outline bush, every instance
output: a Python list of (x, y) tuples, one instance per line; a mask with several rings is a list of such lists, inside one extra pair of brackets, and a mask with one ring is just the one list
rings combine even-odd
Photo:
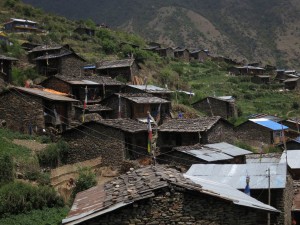
[(59, 162), (64, 163), (62, 164), (66, 163), (69, 147), (67, 143), (63, 141), (59, 141), (58, 143), (54, 144), (50, 144), (47, 148), (42, 151), (38, 153), (38, 158), (39, 162), (42, 167), (49, 167), (53, 168), (58, 166)]
[(1, 155), (0, 156), (0, 184), (6, 182), (8, 182), (13, 181), (14, 177), (13, 168), (14, 168), (13, 164), (13, 160), (11, 156), (5, 153)]
[(235, 144), (237, 147), (248, 150), (252, 152), (255, 152), (255, 149), (251, 146), (241, 141), (236, 141)]
[(41, 209), (44, 207), (55, 207), (59, 206), (60, 207), (64, 205), (63, 200), (59, 197), (54, 189), (47, 186), (33, 186), (29, 184), (18, 182), (14, 183), (9, 183), (5, 185), (0, 188), (0, 217), (4, 217), (8, 214), (17, 214), (21, 213), (28, 212), (34, 209)]
[(84, 167), (79, 170), (79, 176), (76, 182), (76, 185), (73, 191), (73, 196), (74, 196), (78, 193), (82, 191), (86, 190), (96, 185), (97, 183), (96, 179), (96, 175), (92, 172), (90, 168)]

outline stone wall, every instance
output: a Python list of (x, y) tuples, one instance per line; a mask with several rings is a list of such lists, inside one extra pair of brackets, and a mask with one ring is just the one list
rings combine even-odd
[(209, 98), (209, 105), (206, 99), (203, 100), (195, 103), (193, 104), (193, 108), (194, 108), (204, 113), (209, 116), (220, 116), (225, 119), (229, 119), (228, 118), (237, 116), (237, 110), (233, 101), (232, 103), (230, 102), (224, 101), (213, 98)]
[(257, 210), (236, 205), (224, 200), (207, 195), (191, 192), (182, 192), (176, 187), (170, 188), (162, 189), (156, 192), (155, 197), (146, 200), (142, 200), (118, 209), (80, 224), (91, 225), (150, 225), (222, 225), (252, 225), (256, 224), (256, 214)]
[(68, 164), (88, 160), (99, 157), (102, 157), (103, 166), (116, 166), (121, 165), (121, 163), (125, 158), (125, 146), (124, 142), (125, 138), (123, 132), (116, 129), (107, 127), (100, 124), (91, 123), (86, 125), (83, 127), (78, 127), (75, 131), (75, 129), (69, 131), (63, 134), (62, 138), (69, 144), (70, 148), (66, 158)]
[(201, 140), (203, 144), (209, 144), (222, 142), (226, 142), (232, 144), (233, 144), (236, 139), (234, 129), (232, 125), (223, 121), (218, 121), (212, 128), (205, 133), (201, 134), (202, 137)]
[[(118, 112), (119, 100), (117, 95), (115, 95), (106, 100), (103, 104), (111, 108), (113, 111), (109, 113), (109, 118), (114, 119), (118, 118)], [(130, 118), (131, 114), (131, 108), (129, 102), (125, 99), (121, 97), (121, 118)]]
[(9, 90), (11, 91), (4, 93), (0, 95), (0, 119), (6, 121), (7, 128), (23, 133), (29, 134), (31, 129), (32, 132), (41, 132), (41, 130), (45, 128), (44, 112), (42, 99), (29, 95), (22, 93), (17, 92), (13, 90)]
[(268, 145), (272, 144), (272, 131), (268, 129), (249, 121), (239, 126), (235, 129), (238, 140), (242, 141), (252, 146), (258, 147), (260, 148), (262, 143)]
[(78, 76), (83, 75), (84, 71), (83, 72), (83, 67), (85, 64), (85, 62), (81, 59), (72, 54), (64, 57), (62, 57), (61, 62), (60, 74), (67, 75)]

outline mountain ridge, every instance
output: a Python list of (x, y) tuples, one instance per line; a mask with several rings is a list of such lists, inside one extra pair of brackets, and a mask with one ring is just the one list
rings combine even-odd
[(167, 45), (177, 46), (198, 47), (206, 48), (217, 54), (240, 59), (246, 59), (250, 62), (262, 61), (271, 64), (275, 64), (282, 67), (300, 67), (298, 59), (300, 55), (300, 42), (296, 41), (300, 38), (300, 0), (268, 0), (264, 1), (254, 0), (209, 0), (198, 1), (194, 0), (185, 1), (173, 0), (166, 0), (162, 2), (158, 0), (152, 0), (150, 5), (146, 0), (126, 0), (120, 1), (114, 0), (106, 1), (88, 0), (83, 4), (75, 0), (60, 1), (56, 0), (24, 0), (23, 2), (42, 8), (48, 11), (60, 14), (73, 19), (92, 19), (97, 23), (106, 23), (112, 27), (139, 34), (150, 41), (157, 41)]

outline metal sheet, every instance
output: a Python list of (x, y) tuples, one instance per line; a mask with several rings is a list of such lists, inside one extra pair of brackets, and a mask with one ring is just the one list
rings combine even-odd
[(195, 164), (187, 171), (187, 175), (199, 177), (204, 179), (216, 181), (221, 183), (226, 184), (238, 189), (244, 189), (246, 185), (246, 176), (249, 175), (250, 177), (250, 189), (268, 189), (268, 182), (267, 171), (270, 167), (271, 181), (271, 188), (285, 188), (286, 182), (286, 164), (280, 164), (264, 163), (260, 164), (256, 163), (254, 164), (226, 164), (222, 165), (216, 164)]
[(237, 156), (251, 154), (252, 152), (238, 147), (225, 142), (220, 142), (222, 143), (209, 144), (203, 145), (210, 148), (212, 148), (217, 149), (221, 151), (226, 154), (230, 155), (231, 156)]
[(255, 123), (268, 128), (275, 131), (288, 129), (288, 127), (281, 124), (267, 119), (261, 118), (257, 119), (248, 119), (251, 121)]
[(212, 149), (194, 149), (196, 150), (191, 150), (185, 151), (177, 150), (183, 153), (185, 153), (208, 162), (211, 162), (223, 160), (229, 160), (234, 158), (230, 156), (219, 151), (216, 151)]
[(287, 162), (289, 167), (292, 169), (300, 169), (300, 150), (290, 150), (288, 151), (287, 152), (287, 156), (286, 156), (284, 152), (282, 155), (282, 160), (280, 161), (285, 162), (285, 157), (287, 157)]
[(263, 209), (268, 211), (279, 212), (278, 210), (273, 207), (263, 203), (259, 201), (228, 185), (221, 184), (221, 183), (192, 176), (186, 175), (183, 176), (187, 178), (188, 178), (197, 184), (201, 185), (202, 187), (202, 193), (206, 191), (210, 193), (215, 193), (217, 196), (232, 200), (233, 204), (249, 207), (260, 209)]

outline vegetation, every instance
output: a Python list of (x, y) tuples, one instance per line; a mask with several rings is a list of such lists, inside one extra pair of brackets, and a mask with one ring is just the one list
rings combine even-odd
[(45, 207), (63, 207), (63, 200), (59, 197), (54, 189), (47, 186), (33, 186), (30, 184), (19, 182), (11, 182), (13, 183), (8, 183), (0, 187), (0, 217), (5, 217), (10, 214), (17, 214), (21, 213), (28, 212), (35, 209), (41, 209)]
[(66, 159), (66, 155), (68, 151), (68, 145), (67, 143), (63, 141), (59, 141), (58, 143), (53, 143), (49, 145), (42, 151), (38, 153), (38, 159), (41, 166), (46, 167), (51, 167), (53, 168), (58, 166), (59, 162), (64, 163), (65, 163)]
[(65, 207), (58, 207), (54, 208), (46, 208), (35, 210), (33, 210), (29, 212), (16, 215), (11, 215), (8, 217), (0, 219), (0, 224), (7, 225), (56, 225), (60, 224), (63, 218), (65, 218), (69, 210), (69, 208)]
[(79, 170), (79, 176), (77, 180), (76, 181), (76, 185), (73, 191), (73, 195), (75, 196), (76, 194), (80, 192), (88, 189), (96, 185), (97, 183), (95, 174), (94, 174), (90, 168), (88, 168), (84, 167)]

